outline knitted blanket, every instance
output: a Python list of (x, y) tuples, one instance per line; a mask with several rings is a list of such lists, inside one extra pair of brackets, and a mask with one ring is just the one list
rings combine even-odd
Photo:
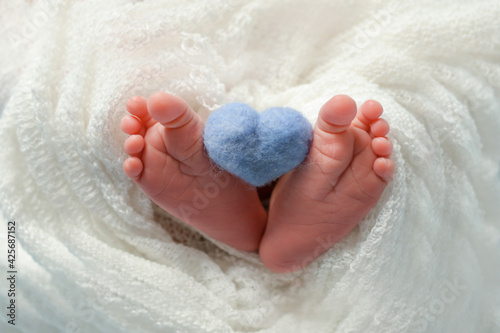
[[(8, 296), (9, 281), (2, 277), (0, 301), (4, 313), (13, 298), (16, 306), (15, 327), (3, 313), (0, 325), (1, 332), (451, 332), (500, 332), (500, 130), (500, 3), (496, 0), (461, 1), (277, 0), (236, 1), (124, 0), (37, 0), (30, 2), (8, 1), (0, 3), (0, 110), (4, 109), (0, 122), (0, 205), (3, 216), (1, 271), (12, 270), (5, 254), (8, 221), (15, 221), (15, 297)], [(304, 269), (290, 274), (272, 273), (262, 265), (257, 254), (236, 251), (197, 232), (159, 209), (122, 172), (124, 134), (119, 129), (127, 98), (137, 94), (147, 96), (160, 89), (181, 96), (204, 118), (224, 103), (239, 101), (261, 110), (274, 106), (287, 106), (301, 111), (313, 124), (321, 105), (335, 94), (349, 94), (359, 103), (371, 98), (380, 101), (391, 127), (396, 173), (374, 210), (344, 239)]]

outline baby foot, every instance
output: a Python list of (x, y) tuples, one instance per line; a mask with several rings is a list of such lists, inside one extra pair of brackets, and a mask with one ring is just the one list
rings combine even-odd
[(384, 120), (379, 118), (383, 111), (382, 106), (376, 101), (367, 101), (356, 112), (356, 104), (349, 96), (337, 95), (330, 100), (321, 108), (314, 132), (312, 146), (304, 165), (283, 176), (276, 185), (271, 197), (268, 224), (259, 249), (261, 259), (268, 268), (277, 272), (289, 272), (302, 268), (348, 234), (367, 214), (375, 205), (394, 172), (394, 163), (388, 158), (392, 152), (392, 144), (386, 136), (389, 131), (389, 124)]
[(124, 132), (130, 135), (124, 145), (126, 153), (131, 156), (123, 163), (124, 172), (160, 207), (174, 216), (218, 240), (240, 250), (252, 251), (257, 249), (266, 223), (267, 215), (259, 200), (257, 192), (225, 171), (215, 170), (204, 151), (203, 140), (203, 124), (199, 116), (181, 98), (162, 92), (157, 92), (147, 101), (139, 95), (128, 100), (126, 107), (130, 114), (122, 119), (121, 127)]

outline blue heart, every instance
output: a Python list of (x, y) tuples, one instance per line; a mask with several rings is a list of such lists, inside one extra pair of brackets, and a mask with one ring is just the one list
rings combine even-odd
[(254, 109), (248, 105), (240, 103), (229, 103), (212, 113), (207, 120), (204, 131), (204, 144), (210, 158), (220, 167), (250, 183), (255, 186), (262, 186), (290, 171), (302, 162), (308, 153), (312, 139), (312, 125), (295, 109), (278, 107), (267, 109), (260, 114)]

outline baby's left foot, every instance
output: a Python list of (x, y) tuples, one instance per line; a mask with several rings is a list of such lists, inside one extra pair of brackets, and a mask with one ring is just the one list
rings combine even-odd
[(283, 176), (277, 184), (271, 197), (270, 208), (267, 227), (260, 246), (260, 255), (265, 265), (270, 269), (277, 272), (290, 272), (304, 267), (350, 232), (367, 214), (375, 205), (394, 172), (394, 163), (388, 158), (392, 152), (392, 144), (386, 136), (389, 131), (389, 124), (384, 120), (379, 118), (383, 111), (382, 107), (377, 101), (366, 101), (357, 112), (355, 103), (349, 96), (339, 95), (329, 100), (321, 109), (314, 131), (312, 146), (304, 165)]

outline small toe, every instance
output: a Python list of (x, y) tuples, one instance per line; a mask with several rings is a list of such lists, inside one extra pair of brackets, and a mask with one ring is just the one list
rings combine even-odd
[(121, 128), (124, 133), (131, 135), (135, 134), (139, 134), (143, 128), (141, 120), (135, 116), (129, 115), (128, 115), (121, 119)]
[(353, 122), (354, 126), (363, 129), (367, 132), (370, 128), (370, 124), (381, 116), (383, 112), (383, 106), (378, 102), (373, 100), (369, 100), (362, 104), (357, 113), (356, 118)]
[(134, 96), (127, 101), (126, 106), (127, 111), (134, 116), (135, 116), (141, 120), (143, 125), (147, 128), (154, 125), (154, 121), (149, 114), (147, 106), (147, 102), (145, 98), (141, 96)]
[(196, 115), (196, 114), (187, 104), (182, 98), (163, 92), (157, 92), (151, 96), (147, 102), (147, 106), (151, 117), (167, 128), (178, 128), (183, 126), (190, 122)]
[(135, 157), (130, 157), (124, 161), (123, 168), (124, 171), (127, 176), (133, 180), (137, 181), (139, 179), (143, 169), (143, 164), (141, 160), (139, 158)]
[(387, 121), (383, 119), (378, 119), (372, 123), (370, 129), (372, 134), (376, 137), (381, 137), (385, 136), (389, 133), (390, 127)]
[(377, 137), (372, 140), (372, 149), (375, 154), (379, 156), (383, 156), (384, 157), (389, 156), (392, 154), (393, 148), (392, 144), (390, 140), (384, 137)]
[(127, 139), (124, 144), (124, 148), (126, 153), (131, 156), (136, 156), (141, 153), (144, 148), (145, 142), (143, 137), (139, 135), (133, 135), (128, 138)]
[(362, 104), (360, 108), (360, 114), (367, 120), (372, 121), (378, 118), (382, 115), (383, 111), (383, 109), (382, 105), (378, 102), (374, 100), (369, 100)]
[(354, 100), (348, 96), (344, 95), (336, 95), (326, 102), (320, 110), (317, 122), (317, 127), (325, 132), (334, 133), (341, 133), (348, 129), (356, 114), (356, 104)]
[(387, 183), (392, 177), (393, 176), (395, 167), (393, 161), (387, 158), (380, 157), (375, 160), (373, 167), (374, 172), (383, 180)]

